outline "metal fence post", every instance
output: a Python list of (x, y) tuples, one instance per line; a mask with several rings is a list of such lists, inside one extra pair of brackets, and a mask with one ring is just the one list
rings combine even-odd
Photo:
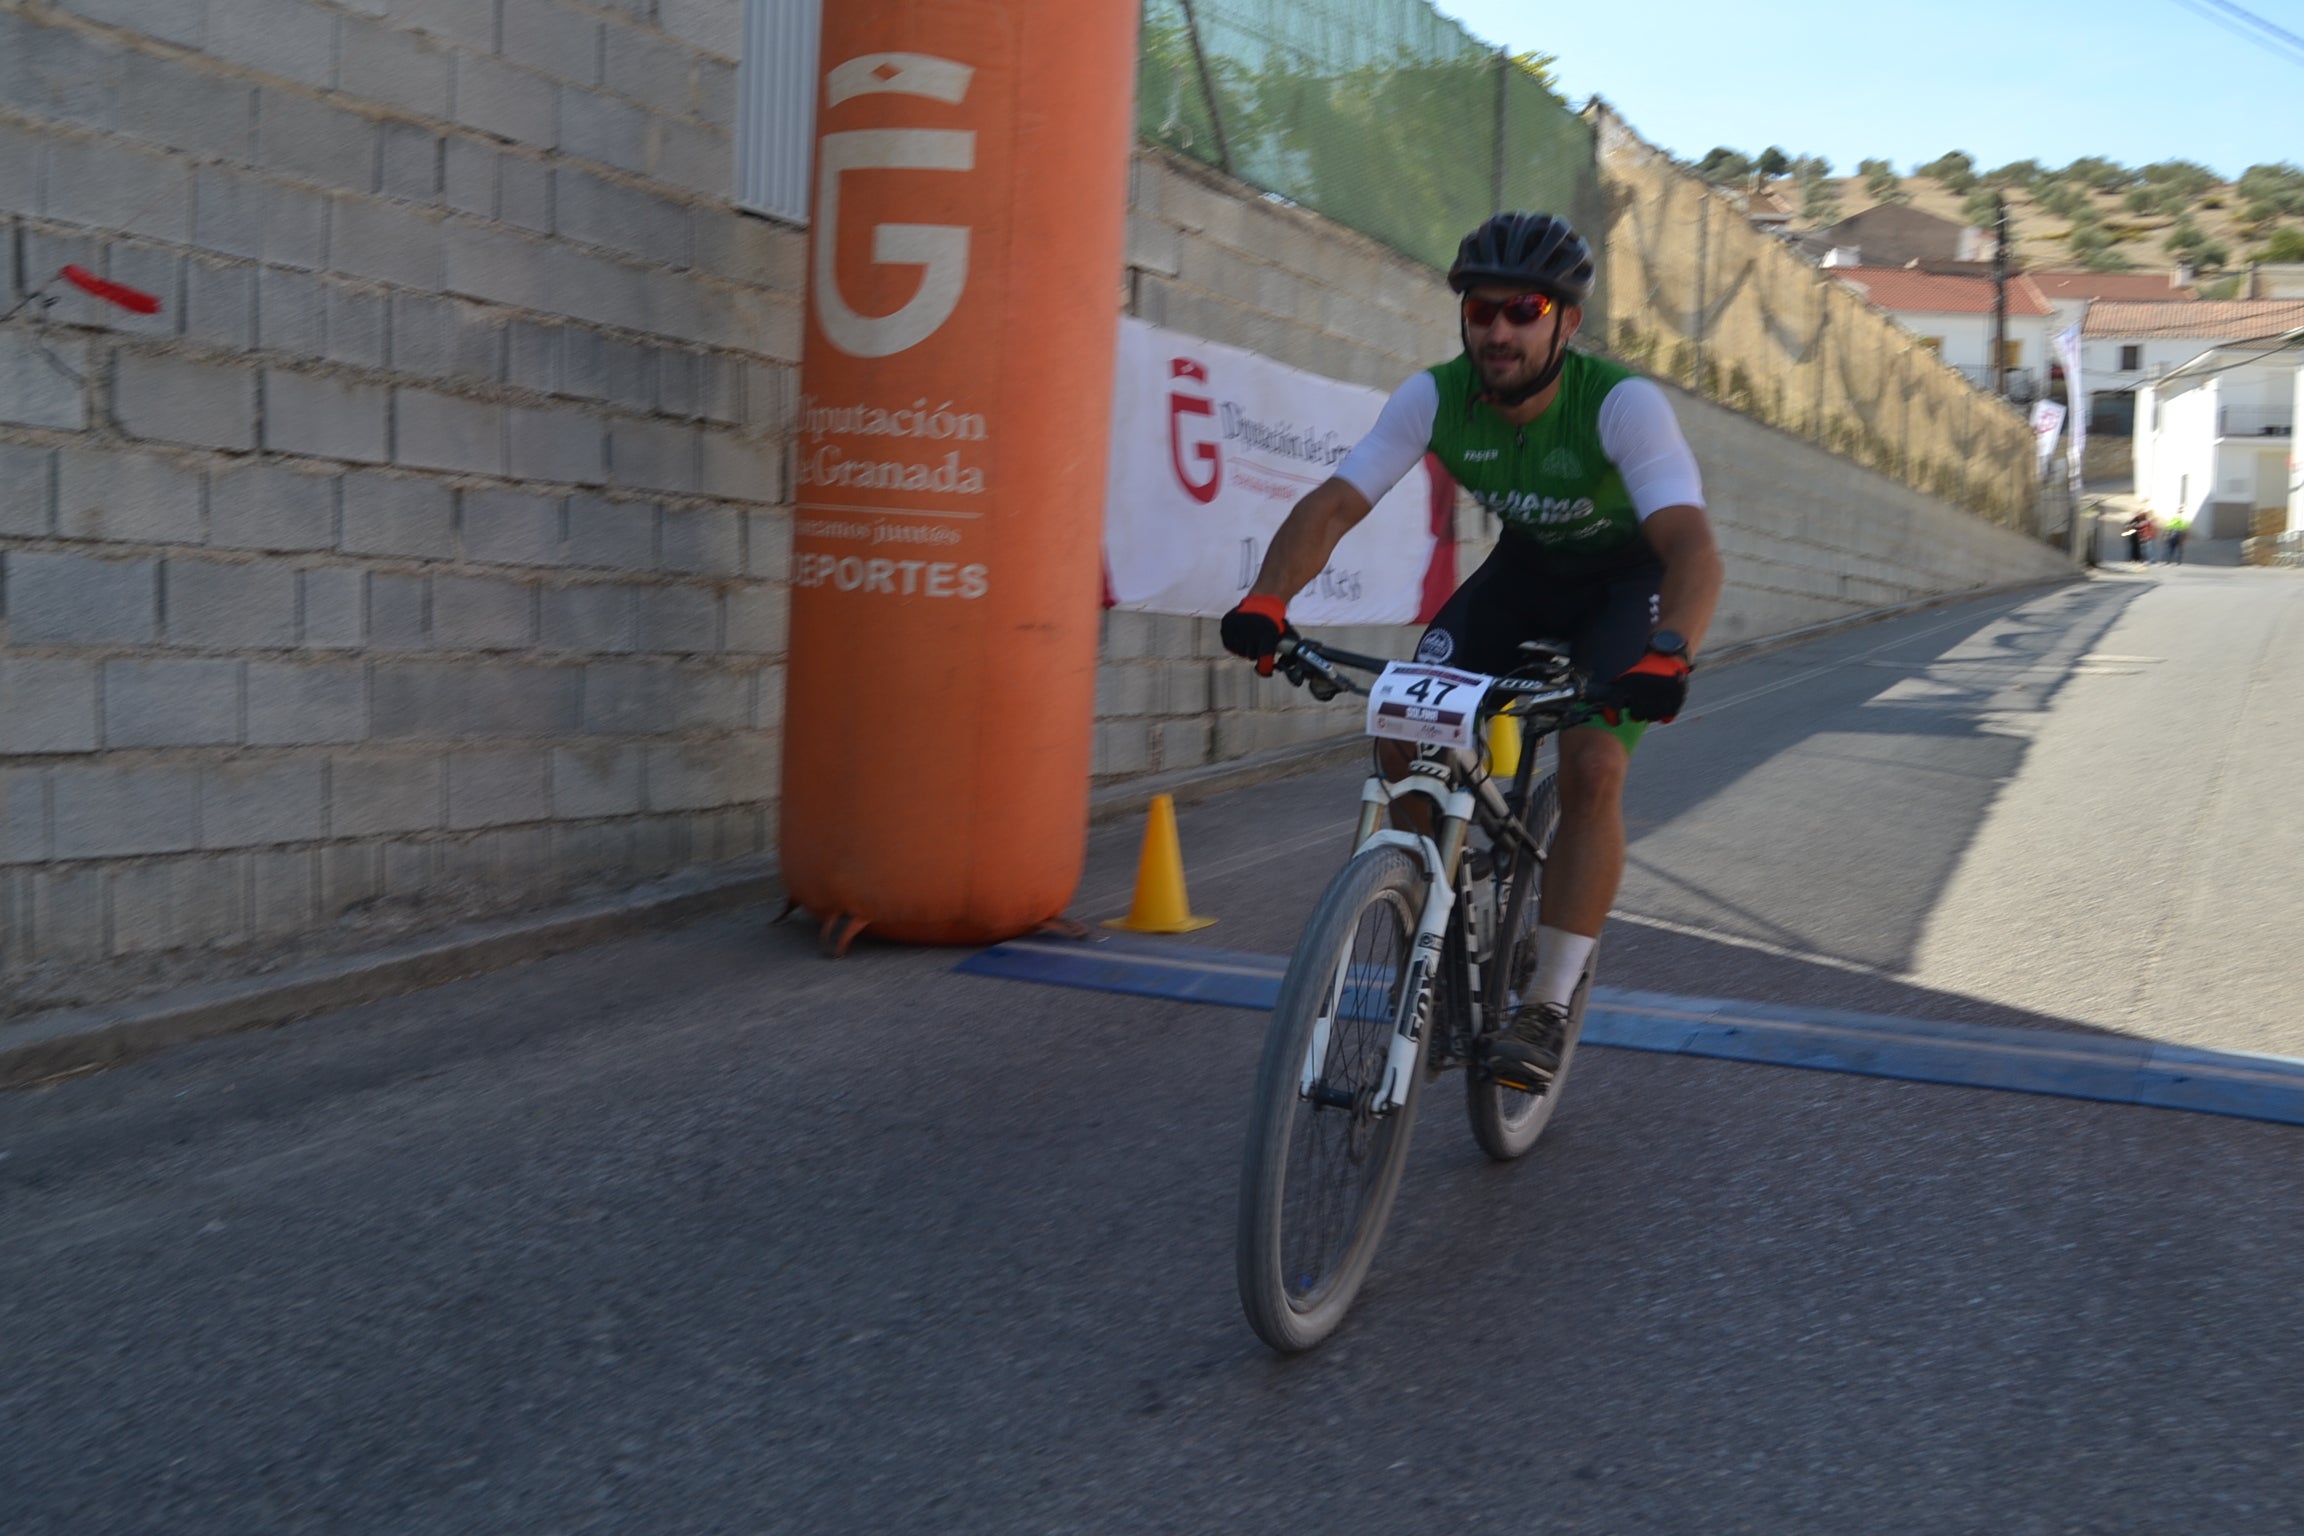
[(1180, 0), (1196, 72), (1208, 111), (1218, 153), (1218, 165), (1228, 175), (1234, 174), (1224, 127), (1222, 111), (1202, 45), (1191, 0)]

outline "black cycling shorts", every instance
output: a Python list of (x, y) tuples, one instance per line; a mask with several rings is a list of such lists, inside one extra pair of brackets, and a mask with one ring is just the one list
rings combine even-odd
[[(1503, 542), (1448, 600), (1426, 630), (1417, 651), (1417, 660), (1488, 674), (1503, 674), (1525, 663), (1517, 646), (1532, 639), (1565, 642), (1574, 663), (1596, 683), (1610, 682), (1642, 657), (1658, 620), (1663, 566), (1654, 560), (1637, 560), (1605, 570), (1565, 571), (1547, 568)], [(1645, 725), (1625, 719), (1617, 727), (1602, 726), (1632, 748)]]

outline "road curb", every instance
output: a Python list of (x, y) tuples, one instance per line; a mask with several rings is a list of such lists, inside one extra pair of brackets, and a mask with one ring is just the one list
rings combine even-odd
[(28, 1087), (119, 1065), (172, 1046), (370, 1003), (635, 933), (682, 924), (707, 915), (780, 897), (783, 885), (773, 866), (752, 864), (669, 878), (614, 896), (515, 918), (468, 925), (429, 938), (355, 955), (318, 960), (259, 977), (194, 986), (142, 999), (48, 1012), (0, 1028), (0, 1089)]

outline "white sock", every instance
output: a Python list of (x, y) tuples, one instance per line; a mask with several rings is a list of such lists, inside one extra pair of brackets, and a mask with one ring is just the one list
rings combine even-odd
[(1569, 1004), (1586, 964), (1597, 943), (1596, 937), (1585, 936), (1546, 926), (1539, 926), (1536, 932), (1537, 963), (1530, 994), (1524, 1001), (1553, 1003), (1565, 1007)]

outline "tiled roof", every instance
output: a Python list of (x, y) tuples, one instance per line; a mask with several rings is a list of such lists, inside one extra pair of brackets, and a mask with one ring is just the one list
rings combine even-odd
[[(1844, 267), (1827, 269), (1833, 277), (1849, 285), (1876, 307), (1894, 312), (1925, 313), (1990, 314), (1994, 308), (1994, 286), (1988, 278), (1929, 273), (1907, 268)], [(2036, 288), (2023, 276), (2009, 280), (2007, 312), (2013, 316), (2046, 316), (2052, 312)]]
[(2304, 299), (2267, 299), (2263, 300), (2208, 300), (2144, 302), (2099, 301), (2090, 305), (2083, 326), (2083, 335), (2131, 338), (2169, 337), (2236, 340), (2275, 336), (2304, 325)]
[(2188, 301), (2193, 297), (2189, 290), (2176, 287), (2171, 272), (2130, 272), (2044, 271), (2034, 270), (2027, 273), (2047, 298), (2134, 301)]

